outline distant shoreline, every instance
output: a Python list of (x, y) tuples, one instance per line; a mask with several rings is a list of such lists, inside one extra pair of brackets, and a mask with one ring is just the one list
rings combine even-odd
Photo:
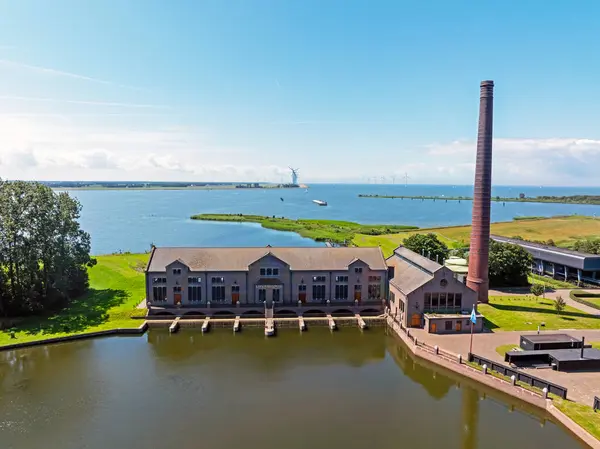
[[(547, 196), (515, 198), (516, 197), (492, 197), (492, 202), (540, 203), (571, 204), (596, 205), (600, 205), (600, 196), (594, 195), (574, 195), (570, 196)], [(437, 201), (472, 201), (473, 197), (433, 196), (418, 196), (396, 195), (362, 194), (358, 194), (358, 198), (391, 199), (430, 200)]]
[(262, 184), (257, 187), (241, 187), (238, 185), (224, 185), (209, 185), (187, 186), (134, 186), (130, 187), (126, 186), (118, 186), (114, 187), (104, 186), (50, 186), (53, 190), (70, 191), (115, 191), (134, 190), (138, 191), (145, 190), (236, 190), (240, 191), (253, 190), (289, 189), (294, 189), (309, 188), (305, 185), (292, 186), (288, 185), (276, 185)]

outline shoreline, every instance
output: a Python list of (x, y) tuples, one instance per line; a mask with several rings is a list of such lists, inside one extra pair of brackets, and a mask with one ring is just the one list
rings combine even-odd
[[(587, 205), (592, 205), (596, 206), (600, 205), (600, 197), (589, 195), (592, 199), (588, 201), (581, 199), (568, 200), (573, 197), (536, 197), (526, 198), (500, 197), (496, 196), (491, 198), (492, 204), (493, 202), (533, 203)], [(400, 195), (359, 194), (358, 195), (359, 198), (381, 199), (391, 199), (430, 200), (434, 202), (437, 200), (442, 201), (473, 201), (473, 197), (464, 197), (460, 196), (456, 197), (448, 196), (422, 196)], [(580, 195), (580, 197), (586, 197), (586, 195)]]

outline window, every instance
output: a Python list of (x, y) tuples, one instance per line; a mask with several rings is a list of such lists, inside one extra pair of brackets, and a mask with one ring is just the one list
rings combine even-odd
[(447, 296), (447, 307), (449, 308), (453, 308), (455, 307), (454, 300), (454, 293), (448, 293)]
[(448, 281), (446, 279), (442, 279), (440, 282), (440, 286), (443, 288), (444, 288), (448, 285)]
[(313, 276), (313, 282), (326, 282), (326, 276)]
[(240, 289), (239, 285), (233, 285), (231, 288), (232, 293), (239, 293)]
[(223, 302), (225, 299), (225, 286), (215, 285), (213, 286), (212, 287), (212, 295), (211, 300), (217, 302)]
[(335, 298), (333, 299), (342, 300), (347, 300), (348, 298), (348, 285), (344, 284), (340, 285), (335, 285)]
[(181, 268), (173, 268), (172, 273), (173, 271), (173, 275), (180, 275), (181, 273)]
[(272, 274), (272, 268), (267, 268), (266, 271), (266, 275), (268, 276), (272, 276), (273, 272)]
[(156, 286), (158, 287), (153, 287), (153, 301), (157, 301), (159, 302), (166, 301), (167, 299), (167, 287), (165, 286)]
[(395, 303), (395, 297), (394, 293), (390, 291), (389, 294), (389, 299), (390, 303)]
[(362, 290), (362, 285), (360, 284), (356, 284), (354, 287), (355, 292), (358, 292)]
[(306, 285), (302, 284), (300, 285), (298, 285), (298, 291), (301, 292), (306, 292)]
[(433, 309), (437, 309), (439, 305), (439, 294), (437, 293), (432, 293), (431, 296), (431, 306)]
[(381, 280), (381, 276), (369, 276), (369, 282), (380, 282)]
[(324, 285), (313, 285), (312, 288), (312, 299), (315, 300), (325, 300), (326, 296), (326, 286)]
[(446, 331), (450, 331), (453, 330), (452, 323), (452, 321), (445, 321), (445, 329)]
[(273, 302), (279, 302), (281, 298), (281, 290), (279, 289), (274, 289), (273, 292), (272, 298)]
[(405, 304), (404, 301), (400, 300), (399, 302), (399, 306), (400, 312), (404, 312), (405, 308)]
[(335, 281), (338, 282), (348, 282), (348, 276), (336, 276)]
[(354, 272), (358, 274), (362, 273), (363, 270), (362, 267), (355, 267), (354, 270)]
[(199, 286), (188, 286), (188, 297), (189, 301), (194, 302), (200, 302), (201, 300), (201, 287)]
[(259, 292), (259, 301), (261, 302), (265, 302), (266, 300), (266, 289), (259, 289), (258, 294)]
[(167, 282), (167, 281), (166, 277), (156, 277), (158, 278), (153, 278), (152, 281), (153, 284), (162, 284)]
[(265, 276), (266, 274), (266, 268), (260, 268), (260, 274), (261, 276)]
[(439, 308), (442, 309), (446, 309), (447, 307), (447, 298), (446, 293), (439, 293)]
[(454, 298), (454, 303), (456, 308), (462, 309), (462, 293), (455, 293)]
[(379, 284), (370, 284), (368, 287), (368, 298), (373, 300), (376, 299), (380, 299), (381, 297), (381, 285)]
[(219, 284), (224, 283), (224, 277), (212, 277), (211, 280), (212, 284)]
[(277, 268), (273, 268), (273, 276), (279, 276), (279, 269)]
[(182, 291), (181, 286), (174, 286), (173, 288), (173, 292), (180, 293)]
[(424, 296), (424, 309), (427, 310), (431, 309), (431, 293), (425, 293)]
[(188, 277), (188, 283), (191, 284), (197, 284), (201, 283), (201, 278), (199, 277)]
[(272, 276), (279, 276), (279, 268), (260, 268), (260, 275), (263, 276), (271, 277)]

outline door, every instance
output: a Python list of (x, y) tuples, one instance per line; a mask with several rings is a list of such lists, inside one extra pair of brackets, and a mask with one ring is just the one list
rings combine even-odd
[(430, 328), (430, 332), (433, 333), (437, 333), (437, 323), (433, 322), (431, 322)]
[(461, 321), (457, 321), (455, 327), (456, 332), (461, 332), (462, 330), (462, 325)]
[(306, 301), (306, 292), (300, 292), (298, 296), (299, 297), (299, 301), (304, 304)]
[(175, 293), (174, 296), (174, 301), (175, 305), (177, 305), (181, 304), (182, 298), (182, 297), (181, 293)]
[(355, 301), (361, 302), (361, 291), (355, 291), (354, 296)]
[(421, 316), (418, 314), (413, 314), (411, 320), (411, 327), (420, 327), (421, 325)]
[(239, 301), (239, 293), (232, 293), (232, 304), (237, 304)]
[(272, 299), (273, 297), (273, 302), (280, 302), (281, 298), (281, 290), (278, 288), (277, 288), (273, 290)]

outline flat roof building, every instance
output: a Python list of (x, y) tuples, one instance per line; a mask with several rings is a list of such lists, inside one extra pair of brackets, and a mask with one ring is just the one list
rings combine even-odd
[(533, 256), (534, 260), (532, 271), (541, 275), (548, 275), (558, 279), (571, 280), (593, 284), (600, 284), (600, 255), (590, 254), (557, 247), (534, 243), (522, 240), (493, 235), (491, 237), (494, 241), (519, 245)]

